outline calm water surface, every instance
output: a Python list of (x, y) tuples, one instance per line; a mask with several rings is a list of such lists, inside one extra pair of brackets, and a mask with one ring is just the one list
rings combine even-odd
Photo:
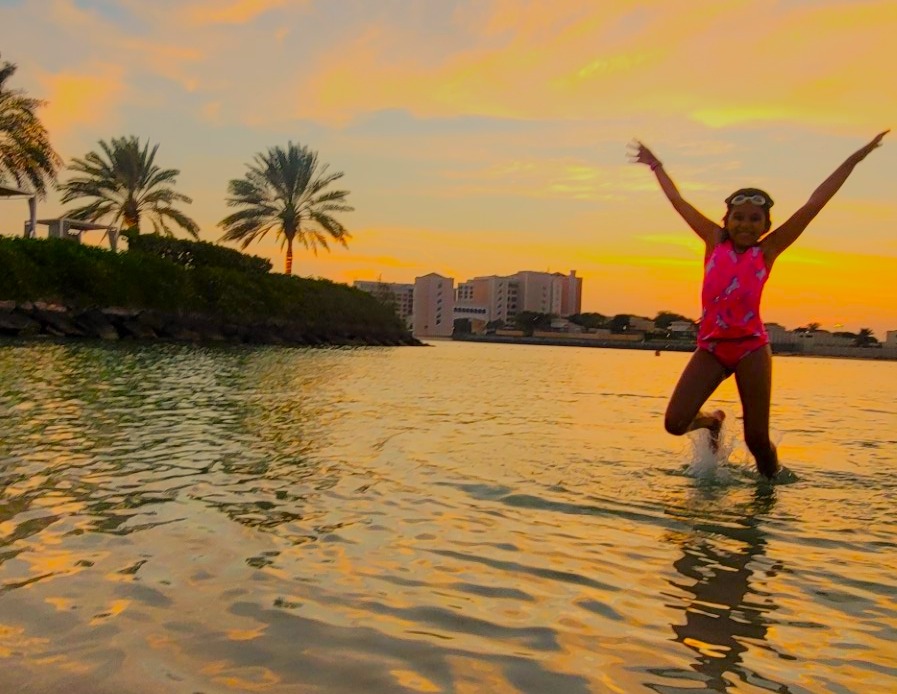
[(667, 396), (689, 355), (635, 351), (442, 343), (426, 348), (329, 350), (25, 343), (0, 344), (0, 691), (133, 692), (571, 693), (602, 692), (893, 692), (897, 681), (897, 484), (897, 363), (777, 357), (772, 420), (783, 460), (798, 480), (772, 487), (757, 482), (741, 444), (735, 386), (727, 382), (712, 401), (728, 411), (729, 462), (701, 467), (701, 446), (665, 435), (661, 422)]

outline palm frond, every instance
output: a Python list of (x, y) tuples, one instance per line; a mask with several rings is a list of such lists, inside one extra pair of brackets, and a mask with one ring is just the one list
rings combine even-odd
[(23, 91), (8, 88), (7, 83), (17, 69), (16, 65), (5, 61), (0, 63), (0, 180), (10, 177), (19, 186), (26, 184), (40, 197), (44, 197), (49, 186), (55, 184), (57, 173), (62, 161), (51, 145), (48, 134), (36, 113), (37, 109), (44, 105), (43, 101), (25, 96)]
[(326, 187), (343, 176), (342, 172), (329, 173), (327, 164), (319, 164), (317, 153), (301, 145), (288, 142), (287, 147), (271, 147), (263, 153), (256, 154), (248, 165), (243, 178), (228, 181), (226, 205), (239, 210), (223, 218), (219, 224), (223, 231), (222, 241), (239, 241), (243, 248), (274, 230), (284, 246), (291, 239), (296, 239), (317, 254), (318, 245), (329, 250), (328, 236), (345, 245), (350, 236), (343, 226), (328, 214), (332, 212), (348, 212), (354, 209), (344, 202), (350, 191), (326, 191)]
[(105, 220), (139, 226), (141, 219), (148, 218), (154, 230), (169, 235), (174, 235), (169, 220), (195, 238), (198, 238), (198, 224), (173, 205), (177, 203), (191, 204), (192, 198), (173, 189), (180, 171), (176, 169), (163, 169), (155, 164), (159, 144), (142, 143), (137, 136), (124, 136), (98, 142), (99, 151), (88, 152), (83, 158), (74, 158), (68, 168), (77, 175), (60, 185), (64, 204), (80, 199), (95, 199), (95, 203), (79, 209), (93, 221)]

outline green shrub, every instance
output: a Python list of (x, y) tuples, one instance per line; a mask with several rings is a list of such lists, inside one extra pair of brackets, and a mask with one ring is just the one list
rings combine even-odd
[[(63, 239), (31, 239), (0, 237), (0, 300), (58, 302), (75, 308), (119, 306), (138, 309), (153, 309), (173, 313), (201, 313), (231, 322), (248, 323), (270, 319), (289, 322), (327, 334), (372, 332), (398, 335), (408, 332), (393, 311), (368, 293), (323, 279), (310, 279), (262, 272), (258, 259), (248, 258), (245, 264), (228, 254), (240, 254), (225, 248), (223, 255), (192, 253), (190, 262), (169, 259), (165, 253), (148, 252), (140, 243), (151, 236), (145, 236), (129, 251), (121, 254)], [(176, 244), (156, 244), (156, 238), (147, 243), (152, 248), (177, 248)], [(183, 242), (193, 247), (214, 245)], [(208, 261), (225, 257), (222, 263)]]
[(138, 252), (156, 256), (170, 261), (187, 269), (194, 269), (204, 267), (214, 267), (231, 269), (249, 273), (266, 274), (270, 272), (272, 265), (270, 261), (256, 256), (251, 256), (223, 246), (207, 242), (177, 239), (154, 234), (136, 235), (132, 233), (129, 237), (129, 252)]

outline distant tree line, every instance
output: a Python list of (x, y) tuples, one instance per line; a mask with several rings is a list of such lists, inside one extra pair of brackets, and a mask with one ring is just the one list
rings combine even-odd
[[(536, 331), (548, 331), (552, 329), (552, 321), (558, 319), (559, 315), (527, 311), (515, 314), (509, 322), (497, 320), (487, 323), (485, 328), (488, 333), (501, 329), (513, 329), (521, 331), (524, 335), (531, 336)], [(633, 314), (618, 314), (610, 316), (594, 312), (567, 315), (566, 320), (586, 330), (606, 329), (615, 334), (623, 334), (632, 329)], [(689, 324), (697, 330), (697, 321), (672, 311), (665, 310), (657, 313), (653, 319), (641, 318), (650, 322), (652, 327), (645, 332), (647, 337), (653, 339), (675, 339), (679, 338), (692, 339), (693, 335), (680, 335), (671, 331), (672, 324), (678, 322)], [(833, 335), (853, 339), (856, 346), (867, 346), (879, 344), (871, 328), (862, 328), (858, 333), (846, 332), (834, 332)], [(455, 329), (458, 334), (469, 334), (472, 330), (472, 325), (469, 319), (457, 319)], [(795, 333), (811, 333), (821, 329), (821, 323), (813, 322), (795, 329)]]
[[(862, 328), (856, 333), (845, 331), (834, 331), (832, 335), (853, 340), (855, 345), (860, 347), (880, 344), (878, 339), (874, 335), (874, 331), (870, 328)], [(821, 329), (821, 324), (817, 322), (811, 322), (807, 324), (799, 327), (794, 330), (795, 333), (813, 333)]]

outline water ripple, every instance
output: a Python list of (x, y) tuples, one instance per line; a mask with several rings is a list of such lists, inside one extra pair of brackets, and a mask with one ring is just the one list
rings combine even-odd
[[(871, 693), (897, 675), (891, 644), (897, 634), (897, 585), (888, 560), (895, 548), (897, 482), (890, 392), (876, 387), (891, 364), (827, 364), (830, 370), (850, 369), (857, 393), (814, 390), (821, 359), (803, 376), (801, 360), (789, 360), (793, 380), (776, 383), (778, 424), (788, 432), (780, 448), (798, 474), (790, 485), (759, 485), (733, 427), (733, 462), (704, 480), (690, 473), (690, 450), (677, 450), (658, 425), (667, 391), (681, 364), (622, 350), (534, 348), (444, 343), (427, 350), (333, 350), (32, 342), (0, 345), (0, 684), (6, 690), (136, 691), (519, 692), (849, 691), (858, 681)], [(734, 408), (738, 395), (728, 382), (717, 396), (725, 408)]]

